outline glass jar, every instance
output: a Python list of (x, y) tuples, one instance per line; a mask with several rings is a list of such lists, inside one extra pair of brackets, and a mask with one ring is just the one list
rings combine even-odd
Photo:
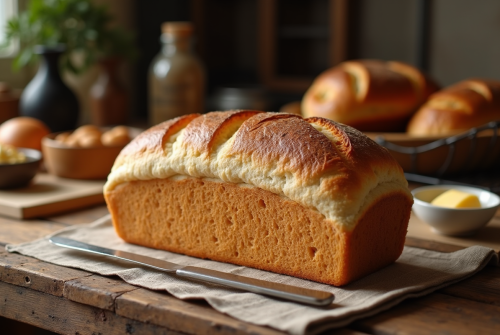
[(162, 33), (161, 37), (162, 49), (152, 62), (149, 71), (149, 121), (153, 125), (175, 117), (188, 114), (204, 112), (205, 84), (205, 72), (202, 63), (192, 52), (192, 45), (193, 25), (188, 22), (164, 22), (162, 26)]

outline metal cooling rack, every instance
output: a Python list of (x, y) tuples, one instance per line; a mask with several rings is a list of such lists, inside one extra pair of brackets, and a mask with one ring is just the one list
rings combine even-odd
[[(479, 187), (496, 193), (500, 193), (500, 154), (492, 159), (491, 152), (499, 140), (498, 131), (500, 125), (500, 121), (494, 121), (480, 127), (470, 129), (468, 132), (435, 141), (424, 145), (413, 147), (407, 147), (398, 145), (390, 142), (379, 136), (374, 141), (392, 151), (410, 156), (411, 166), (411, 172), (404, 173), (408, 181), (435, 185), (442, 184), (463, 185)], [(446, 146), (449, 148), (446, 159), (435, 175), (431, 176), (423, 175), (416, 173), (419, 154), (420, 154)], [(474, 173), (468, 172), (477, 144), (477, 138), (479, 134), (488, 131), (493, 131), (491, 137), (481, 161), (491, 160), (491, 164), (486, 171), (478, 171)], [(464, 140), (470, 140), (471, 144), (464, 164), (460, 169), (460, 171), (445, 179), (444, 177), (455, 155), (457, 143)]]

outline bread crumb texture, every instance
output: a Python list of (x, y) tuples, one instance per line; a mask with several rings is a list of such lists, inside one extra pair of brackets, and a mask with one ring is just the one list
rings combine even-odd
[(411, 205), (404, 194), (392, 193), (381, 198), (369, 207), (352, 233), (346, 233), (318, 212), (271, 192), (247, 185), (227, 183), (209, 179), (177, 177), (165, 179), (154, 179), (146, 181), (134, 181), (121, 185), (107, 195), (107, 199), (114, 221), (119, 236), (128, 242), (154, 248), (262, 269), (335, 285), (342, 285), (389, 264), (396, 260), (402, 252)]

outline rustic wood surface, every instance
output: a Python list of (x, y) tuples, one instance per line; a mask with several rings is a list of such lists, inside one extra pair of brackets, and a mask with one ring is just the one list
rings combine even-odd
[(144, 289), (141, 289), (125, 293), (116, 300), (116, 314), (139, 321), (162, 326), (190, 334), (197, 334), (202, 330), (202, 334), (246, 334), (250, 333), (261, 334), (279, 334), (280, 332), (267, 328), (253, 325), (231, 318), (212, 309), (205, 302), (188, 302), (177, 299), (166, 293), (152, 291)]
[(13, 319), (55, 332), (63, 334), (162, 334), (181, 334), (174, 331), (122, 317), (114, 313), (88, 305), (80, 304), (64, 298), (18, 286), (0, 282), (0, 292), (2, 292), (2, 299), (0, 303), (0, 315), (7, 318)]
[(39, 261), (35, 259), (2, 251), (0, 254), (0, 281), (42, 292), (52, 295), (63, 297), (65, 283), (69, 280), (91, 275), (90, 273), (78, 270), (67, 268), (52, 264)]
[(137, 287), (130, 285), (119, 279), (108, 278), (96, 275), (82, 277), (65, 282), (63, 296), (69, 300), (111, 311), (115, 311), (115, 300), (120, 296), (127, 292), (133, 291), (138, 289)]
[(21, 221), (0, 216), (0, 245), (4, 247), (7, 243), (16, 244), (31, 241), (40, 238), (65, 227), (66, 225), (53, 222), (37, 220), (29, 220)]
[(68, 213), (60, 215), (48, 217), (47, 220), (67, 225), (86, 224), (94, 221), (110, 213), (105, 205), (99, 205), (101, 206), (96, 206), (80, 210), (76, 216), (75, 213)]
[(410, 334), (498, 334), (500, 325), (500, 307), (439, 293), (435, 293), (422, 298), (407, 300), (391, 310), (368, 319), (356, 322), (353, 326), (360, 330), (368, 333), (387, 334), (401, 333)]
[[(43, 262), (26, 256), (0, 251), (0, 316), (25, 323), (17, 327), (19, 333), (28, 334), (26, 323), (61, 334), (250, 334), (281, 334), (279, 331), (239, 321), (216, 311), (203, 301), (183, 301), (163, 292), (155, 292), (127, 284), (117, 277), (105, 277), (78, 270), (63, 267)], [(475, 276), (422, 298), (410, 299), (387, 311), (370, 318), (360, 320), (342, 329), (325, 332), (345, 335), (366, 334), (420, 334), (424, 333), (461, 334), (473, 333), (490, 334), (498, 333), (500, 326), (500, 267), (487, 267)], [(105, 206), (96, 206), (76, 212), (34, 220), (19, 220), (0, 217), (0, 244), (19, 243), (36, 239), (68, 226), (88, 223), (108, 213)], [(444, 252), (453, 252), (465, 246), (409, 236), (406, 241), (406, 245)], [(4, 326), (0, 318), (0, 330)]]
[(474, 235), (465, 237), (461, 237), (447, 236), (433, 233), (429, 225), (422, 221), (412, 214), (410, 221), (407, 237), (414, 238), (425, 239), (423, 240), (433, 241), (444, 244), (454, 245), (466, 247), (474, 245), (481, 245), (492, 248), (498, 252), (500, 251), (500, 211), (498, 211), (496, 215), (486, 226), (482, 228)]
[(63, 211), (72, 211), (93, 205), (105, 203), (102, 191), (105, 181), (103, 180), (81, 180), (61, 178), (56, 176), (44, 173), (38, 173), (32, 182), (27, 187), (9, 190), (0, 190), (0, 215), (11, 217), (18, 219), (26, 219), (49, 215)]

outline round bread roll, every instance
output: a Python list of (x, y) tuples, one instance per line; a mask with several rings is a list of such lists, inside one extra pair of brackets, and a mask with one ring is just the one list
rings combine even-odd
[(90, 134), (96, 134), (99, 136), (100, 136), (102, 132), (101, 132), (100, 128), (94, 125), (92, 125), (88, 124), (90, 125), (85, 125), (81, 126), (75, 130), (72, 134), (72, 136), (78, 138), (82, 136), (86, 136)]
[(80, 138), (69, 135), (64, 141), (64, 142), (67, 146), (74, 147), (80, 147), (79, 139)]
[(437, 85), (414, 67), (404, 63), (392, 61), (364, 60), (345, 62), (324, 72), (318, 76), (306, 93), (302, 101), (302, 112), (305, 117), (319, 116), (349, 125), (363, 131), (404, 131), (409, 118), (428, 97), (438, 89)]
[(126, 145), (129, 141), (130, 143), (130, 138), (128, 128), (125, 126), (117, 126), (113, 128), (104, 133), (103, 134), (101, 138), (102, 142), (105, 146), (109, 146)]
[(471, 128), (480, 126), (494, 120), (500, 120), (500, 81), (477, 79), (469, 79), (450, 86), (432, 95), (428, 101), (424, 104), (412, 118), (408, 125), (407, 132), (412, 135), (422, 136), (433, 135), (450, 135), (456, 133), (465, 131)]
[(83, 135), (78, 138), (78, 143), (80, 147), (87, 148), (96, 147), (100, 147), (104, 144), (101, 141), (101, 136), (97, 133), (90, 133)]
[(69, 132), (65, 132), (58, 134), (55, 138), (55, 140), (61, 142), (61, 143), (65, 143), (70, 136), (72, 134)]

